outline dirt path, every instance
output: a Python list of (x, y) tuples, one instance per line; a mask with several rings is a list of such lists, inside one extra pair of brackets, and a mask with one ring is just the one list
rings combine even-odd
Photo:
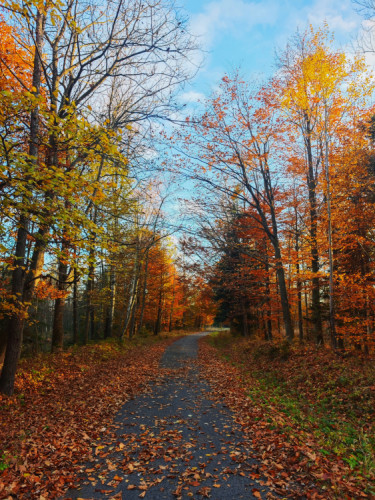
[(63, 498), (121, 498), (128, 500), (143, 498), (156, 500), (185, 498), (238, 499), (266, 498), (267, 490), (256, 481), (259, 477), (257, 464), (251, 457), (251, 452), (240, 429), (235, 423), (231, 411), (223, 405), (215, 403), (209, 398), (210, 387), (200, 376), (193, 362), (197, 355), (199, 337), (205, 334), (193, 334), (178, 340), (167, 349), (161, 361), (162, 379), (147, 392), (128, 402), (117, 416), (115, 433), (109, 434), (106, 440), (98, 444), (93, 451), (93, 461), (85, 465), (79, 490), (69, 491)]

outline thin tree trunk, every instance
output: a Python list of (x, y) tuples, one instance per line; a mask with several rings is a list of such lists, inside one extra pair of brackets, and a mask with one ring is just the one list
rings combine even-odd
[(298, 311), (298, 318), (299, 338), (300, 342), (302, 342), (304, 337), (303, 326), (303, 321), (302, 300), (302, 285), (299, 276), (299, 265), (298, 263), (296, 267), (297, 269), (297, 289)]
[(313, 158), (311, 142), (311, 134), (309, 121), (307, 118), (306, 123), (307, 129), (305, 143), (306, 145), (308, 164), (307, 180), (310, 211), (310, 229), (311, 261), (311, 269), (314, 276), (312, 279), (312, 320), (314, 331), (315, 340), (317, 345), (321, 345), (324, 343), (321, 313), (320, 294), (320, 284), (318, 275), (319, 269), (319, 254), (317, 236), (317, 213), (316, 190), (316, 177), (314, 171)]
[(308, 300), (308, 295), (307, 284), (308, 283), (304, 282), (304, 293), (305, 313), (305, 317), (306, 321), (305, 322), (305, 327), (306, 333), (308, 340), (310, 337), (310, 322)]
[(129, 300), (123, 329), (120, 337), (122, 340), (125, 336), (127, 330), (130, 323), (134, 308), (136, 307), (136, 303), (138, 291), (138, 285), (140, 268), (139, 263), (139, 247), (137, 242), (136, 253), (133, 268), (133, 275), (130, 290)]
[(172, 299), (170, 312), (169, 321), (169, 327), (168, 329), (170, 333), (172, 331), (173, 321), (174, 304), (175, 294), (175, 277), (173, 283), (172, 295)]
[(78, 269), (74, 268), (74, 272), (73, 293), (73, 342), (74, 344), (78, 344), (79, 337), (78, 318), (78, 275), (77, 270)]
[(366, 291), (365, 305), (366, 313), (366, 329), (364, 341), (364, 351), (367, 356), (369, 353), (369, 341), (371, 338), (371, 328), (370, 321), (371, 323), (370, 312), (369, 301), (368, 292)]
[(136, 305), (134, 304), (132, 311), (130, 323), (129, 328), (129, 339), (132, 339), (134, 335), (135, 331), (135, 327), (136, 311)]
[(87, 344), (92, 337), (92, 307), (93, 309), (92, 302), (92, 297), (94, 285), (94, 263), (93, 261), (95, 253), (93, 246), (93, 241), (90, 250), (90, 255), (89, 257), (90, 261), (88, 274), (87, 278), (86, 289), (86, 313), (85, 317), (84, 340), (84, 344)]
[(265, 255), (265, 265), (266, 277), (265, 281), (266, 299), (266, 315), (265, 319), (266, 323), (266, 340), (270, 341), (271, 339), (272, 341), (272, 330), (271, 307), (271, 302), (270, 285), (269, 268), (269, 264), (267, 252), (266, 250)]
[(293, 325), (290, 310), (287, 290), (285, 277), (285, 273), (281, 258), (281, 253), (277, 243), (275, 247), (276, 267), (276, 272), (278, 280), (279, 290), (282, 309), (283, 317), (284, 324), (286, 337), (288, 342), (292, 342), (294, 335)]
[(51, 352), (61, 351), (63, 349), (64, 331), (63, 324), (63, 320), (65, 305), (65, 297), (60, 297), (55, 300), (54, 316), (53, 327), (51, 348)]
[(105, 338), (112, 337), (113, 333), (113, 324), (115, 307), (116, 287), (116, 278), (115, 267), (111, 262), (110, 269), (110, 302), (107, 308), (107, 311), (105, 327)]
[[(112, 337), (113, 335), (113, 325), (115, 312), (116, 292), (116, 271), (114, 262), (111, 259), (110, 268), (109, 284), (110, 288), (110, 302), (107, 311), (105, 327), (105, 338)], [(114, 226), (114, 233), (117, 234), (118, 228), (118, 219), (115, 215)], [(116, 185), (117, 183), (117, 173), (116, 175)]]
[[(279, 240), (278, 233), (278, 228), (274, 200), (274, 196), (269, 168), (267, 161), (262, 169), (262, 174), (264, 179), (264, 183), (269, 203), (272, 227), (272, 236), (270, 239), (274, 249), (276, 264), (276, 272), (278, 279), (279, 288), (283, 317), (286, 338), (288, 342), (292, 342), (294, 336), (294, 332), (290, 309), (289, 301), (286, 283), (284, 266), (283, 264)], [(256, 199), (259, 214), (263, 220), (263, 226), (267, 229), (266, 233), (270, 233), (267, 221), (265, 215), (260, 206), (259, 200)]]
[[(277, 329), (279, 336), (281, 333), (281, 328), (280, 313), (279, 306), (277, 309)], [(277, 295), (280, 296), (279, 284), (278, 275), (276, 271), (275, 283)]]
[(158, 308), (157, 317), (155, 324), (154, 331), (154, 336), (159, 335), (161, 328), (162, 308), (162, 288), (160, 288), (158, 304)]
[[(96, 331), (95, 318), (95, 309), (91, 300), (90, 311), (90, 339), (95, 340), (97, 339)], [(93, 281), (92, 284), (93, 286)]]
[(138, 332), (140, 332), (142, 328), (143, 324), (144, 313), (146, 300), (147, 288), (148, 273), (149, 253), (149, 248), (146, 253), (145, 265), (144, 270), (144, 276), (142, 288), (142, 295), (141, 304), (140, 317), (138, 327)]
[(163, 305), (163, 289), (164, 281), (163, 276), (163, 272), (162, 270), (160, 277), (160, 282), (159, 295), (158, 306), (157, 319), (155, 325), (154, 331), (154, 335), (159, 335), (161, 328), (161, 324)]
[(299, 250), (299, 239), (298, 218), (297, 207), (295, 207), (295, 240), (296, 262), (297, 288), (298, 315), (298, 319), (299, 339), (301, 343), (304, 337), (303, 330), (303, 324), (302, 301), (302, 284), (300, 278)]
[[(59, 351), (63, 349), (64, 333), (64, 327), (63, 322), (66, 298), (63, 295), (55, 300), (55, 304), (53, 325), (51, 349), (51, 352)], [(63, 257), (59, 259), (58, 268), (58, 290), (64, 295), (67, 284), (68, 272), (68, 266), (65, 260), (64, 255), (61, 256)], [(62, 246), (62, 253), (67, 249), (67, 245), (66, 241), (63, 241)]]
[(333, 255), (332, 232), (332, 224), (331, 201), (330, 179), (329, 166), (329, 160), (328, 156), (329, 152), (329, 146), (328, 142), (329, 140), (327, 128), (327, 122), (328, 118), (327, 113), (327, 108), (325, 108), (325, 156), (324, 160), (326, 181), (326, 186), (328, 225), (329, 262), (329, 314), (331, 338), (332, 347), (337, 348), (337, 341), (335, 321), (334, 287), (333, 264)]
[(248, 323), (247, 313), (245, 301), (246, 300), (242, 299), (242, 333), (244, 337), (248, 337), (249, 336)]
[[(86, 314), (85, 318), (84, 339), (84, 343), (87, 344), (89, 340), (95, 338), (95, 325), (94, 310), (92, 302), (92, 297), (94, 288), (95, 256), (95, 248), (96, 236), (95, 232), (92, 232), (91, 237), (89, 256), (89, 268), (86, 289)], [(97, 210), (96, 206), (93, 210), (92, 220), (96, 225), (97, 217)]]
[[(86, 290), (86, 312), (85, 321), (84, 338), (84, 342), (86, 345), (91, 338), (92, 340), (92, 308), (93, 310), (92, 301), (92, 296), (94, 284), (94, 265), (92, 261), (89, 266), (89, 270), (87, 279)], [(93, 259), (94, 252), (91, 248), (90, 250), (90, 261), (92, 257)]]

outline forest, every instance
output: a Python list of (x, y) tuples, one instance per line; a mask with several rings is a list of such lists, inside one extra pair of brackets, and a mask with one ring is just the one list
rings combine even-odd
[[(372, 498), (375, 493), (374, 389), (375, 313), (375, 76), (365, 57), (371, 51), (372, 28), (354, 50), (339, 49), (329, 23), (297, 30), (275, 56), (275, 71), (269, 79), (247, 78), (240, 69), (224, 74), (210, 95), (192, 107), (184, 108), (178, 96), (200, 71), (201, 41), (189, 30), (189, 19), (174, 0), (108, 0), (105, 6), (96, 0), (3, 0), (0, 10), (0, 416), (0, 498), (59, 498), (95, 440), (96, 454), (100, 452), (98, 428), (105, 428), (122, 405), (163, 373), (158, 363), (176, 339), (208, 328), (215, 333), (200, 342), (198, 365), (221, 399), (227, 400), (246, 430), (250, 417), (243, 414), (250, 398), (260, 413), (252, 425), (271, 427), (259, 456), (280, 450), (299, 435), (298, 448), (306, 440), (304, 432), (309, 432), (307, 459), (299, 469), (292, 461), (293, 450), (267, 464), (280, 464), (275, 473), (262, 472), (279, 495), (296, 498)], [(372, 2), (358, 2), (369, 27), (375, 13)], [(78, 408), (85, 396), (92, 419), (91, 425)], [(274, 424), (282, 427), (282, 446), (272, 433)], [(305, 481), (305, 490), (287, 484), (287, 475), (294, 484)], [(212, 495), (202, 487), (196, 494), (207, 498)], [(57, 464), (69, 472), (56, 477)], [(148, 488), (134, 487), (143, 499)], [(183, 498), (180, 482), (173, 497)], [(264, 498), (256, 486), (252, 498)], [(335, 462), (336, 480), (328, 473)], [(309, 418), (316, 411), (316, 427)]]
[[(223, 77), (219, 91), (208, 101), (204, 115), (192, 118), (192, 132), (182, 138), (189, 157), (188, 163), (181, 155), (181, 169), (194, 169), (196, 177), (214, 196), (196, 202), (199, 216), (197, 236), (185, 241), (188, 250), (219, 256), (212, 266), (211, 280), (219, 305), (219, 314), (245, 336), (261, 330), (266, 340), (272, 340), (275, 331), (290, 343), (296, 335), (301, 343), (305, 338), (321, 345), (328, 342), (336, 349), (355, 348), (367, 353), (373, 349), (374, 311), (372, 256), (374, 184), (374, 110), (371, 104), (373, 79), (362, 58), (335, 51), (331, 45), (328, 26), (319, 30), (307, 29), (306, 33), (296, 35), (278, 59), (279, 69), (273, 79), (264, 85), (243, 81), (239, 75)], [(214, 210), (220, 215), (214, 219), (204, 215)]]
[(97, 12), (94, 4), (76, 2), (15, 5), (6, 5), (1, 20), (1, 251), (1, 308), (2, 324), (0, 350), (5, 358), (0, 382), (1, 392), (12, 394), (17, 363), (22, 347), (30, 354), (45, 350), (62, 350), (65, 340), (72, 344), (103, 338), (131, 336), (142, 332), (189, 327), (200, 328), (210, 315), (204, 284), (185, 269), (183, 262), (178, 263), (172, 237), (176, 230), (162, 208), (167, 196), (161, 179), (152, 174), (152, 120), (166, 120), (174, 109), (174, 90), (189, 76), (183, 62), (195, 48), (193, 38), (184, 32), (183, 23), (171, 6), (152, 2), (144, 9), (142, 2), (110, 3), (107, 12)]

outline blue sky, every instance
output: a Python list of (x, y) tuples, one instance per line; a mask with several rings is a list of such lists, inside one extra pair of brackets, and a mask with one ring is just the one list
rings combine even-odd
[(275, 48), (282, 49), (290, 36), (294, 34), (298, 27), (303, 31), (309, 24), (320, 26), (326, 21), (335, 35), (335, 43), (342, 47), (349, 47), (357, 35), (362, 20), (351, 0), (260, 0), (256, 1), (244, 0), (179, 0), (191, 18), (191, 31), (199, 37), (202, 47), (207, 52), (203, 66), (194, 81), (187, 87), (180, 99), (187, 103), (209, 94), (226, 72), (230, 72), (237, 67), (241, 67), (241, 75), (250, 78), (254, 75), (268, 76), (273, 73)]

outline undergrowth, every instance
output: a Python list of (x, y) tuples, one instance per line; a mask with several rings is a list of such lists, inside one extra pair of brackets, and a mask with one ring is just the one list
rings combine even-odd
[[(375, 412), (375, 366), (373, 361), (357, 353), (345, 358), (325, 348), (317, 349), (311, 346), (291, 346), (286, 343), (271, 343), (234, 337), (227, 333), (220, 333), (210, 337), (208, 342), (220, 351), (221, 355), (239, 369), (249, 398), (257, 405), (262, 407), (265, 416), (273, 429), (290, 437), (305, 440), (312, 436), (319, 447), (318, 451), (332, 460), (341, 459), (349, 465), (358, 480), (363, 480), (364, 491), (371, 496), (375, 494), (375, 436), (374, 432)], [(285, 419), (278, 417), (285, 414)]]

